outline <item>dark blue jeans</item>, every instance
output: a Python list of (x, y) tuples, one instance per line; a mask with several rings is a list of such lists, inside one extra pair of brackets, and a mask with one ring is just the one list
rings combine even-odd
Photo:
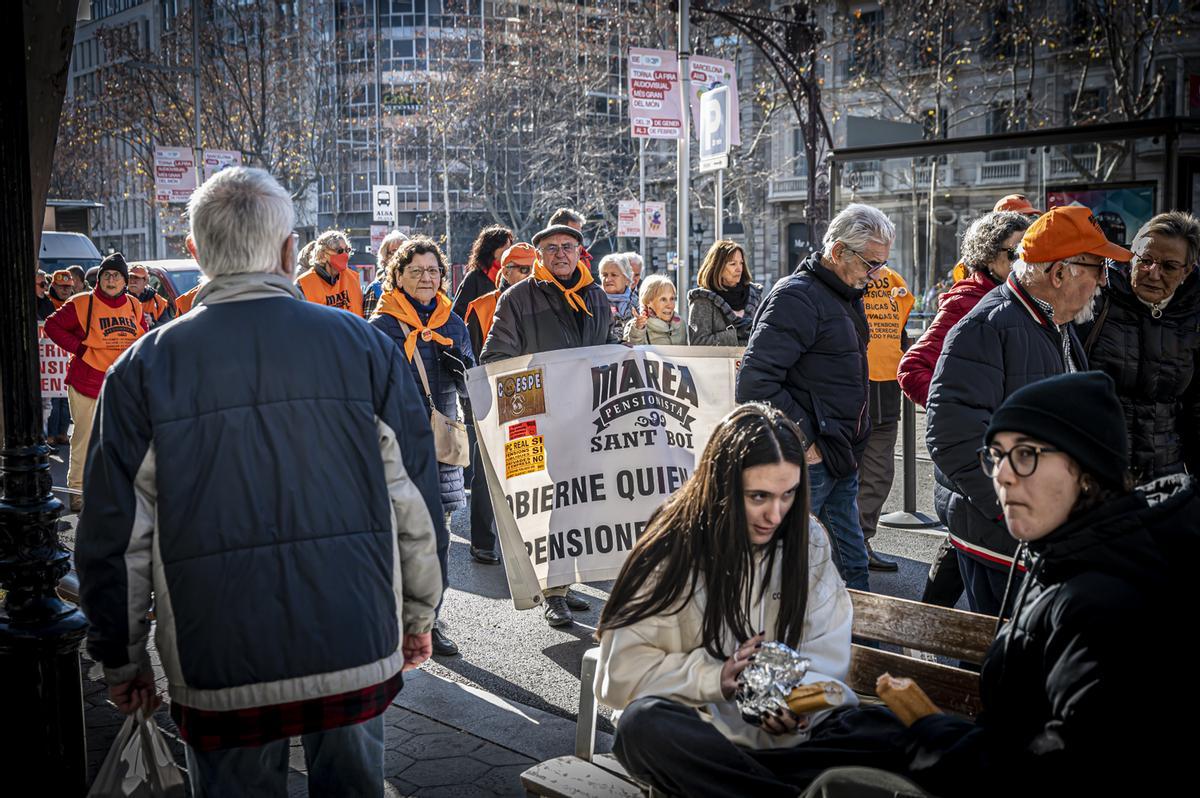
[[(384, 724), (382, 714), (364, 722), (301, 736), (308, 774), (308, 794), (314, 798), (349, 796), (360, 798), (382, 798), (384, 794)], [(188, 775), (194, 798), (251, 798), (255, 796), (288, 796), (289, 738), (283, 738), (259, 747), (243, 747), (201, 752), (185, 746)]]
[(70, 409), (66, 397), (50, 399), (51, 409), (47, 425), (46, 437), (66, 436), (68, 432), (71, 421)]
[[(968, 605), (973, 612), (996, 616), (1000, 615), (1010, 568), (999, 564), (989, 565), (957, 550), (957, 558), (968, 600)], [(1014, 602), (1016, 590), (1020, 583), (1018, 578), (1014, 583), (1004, 616), (1009, 615)]]
[(860, 523), (860, 515), (857, 503), (858, 487), (858, 473), (835, 479), (822, 463), (809, 466), (809, 476), (811, 511), (822, 523), (830, 534), (835, 564), (847, 587), (862, 590), (869, 590), (867, 549)]

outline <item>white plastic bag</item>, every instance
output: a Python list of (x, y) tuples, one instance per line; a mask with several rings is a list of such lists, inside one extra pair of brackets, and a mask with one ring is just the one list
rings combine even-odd
[(175, 763), (164, 738), (154, 721), (140, 710), (135, 714), (127, 716), (110, 749), (88, 794), (88, 798), (181, 798), (185, 795), (183, 777)]

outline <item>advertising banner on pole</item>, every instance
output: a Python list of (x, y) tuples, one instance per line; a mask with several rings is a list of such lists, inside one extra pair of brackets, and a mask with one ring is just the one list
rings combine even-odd
[(38, 335), (40, 370), (40, 379), (41, 395), (43, 399), (58, 398), (65, 398), (67, 394), (65, 379), (70, 355), (46, 336), (43, 323), (39, 322), (38, 327)]
[(739, 115), (738, 93), (735, 67), (732, 61), (701, 56), (693, 56), (689, 59), (690, 95), (689, 103), (695, 124), (693, 128), (699, 136), (700, 97), (709, 90), (721, 86), (729, 86), (729, 108), (731, 124), (731, 143), (735, 146), (740, 146)]
[(389, 229), (387, 225), (381, 224), (372, 224), (370, 227), (370, 251), (374, 253), (378, 252), (379, 248), (387, 234)]
[(477, 438), (486, 471), (514, 605), (520, 610), (538, 603), (543, 588), (614, 578), (654, 511), (690, 477), (715, 424), (734, 408), (734, 378), (743, 350), (737, 347), (599, 346), (517, 357), (470, 370), (468, 387), (476, 417)]
[(636, 200), (621, 200), (619, 204), (617, 233), (618, 237), (636, 238), (641, 236), (640, 203)]
[(681, 133), (683, 118), (683, 102), (676, 54), (672, 51), (630, 48), (628, 70), (628, 91), (632, 137), (679, 140)]
[[(618, 210), (618, 222), (617, 233), (618, 237), (638, 238), (641, 234), (641, 222), (639, 216), (639, 203), (635, 200), (620, 200)], [(645, 211), (646, 217), (645, 226), (647, 238), (666, 238), (666, 207), (664, 202), (645, 202)]]
[(243, 165), (243, 157), (240, 151), (206, 149), (203, 153), (203, 180), (206, 181), (219, 172), (227, 168)]
[(197, 171), (194, 151), (190, 148), (176, 148), (155, 146), (154, 152), (155, 201), (171, 203), (186, 203), (197, 186)]

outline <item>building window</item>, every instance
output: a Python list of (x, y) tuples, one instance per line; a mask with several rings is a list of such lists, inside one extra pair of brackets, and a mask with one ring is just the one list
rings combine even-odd
[(882, 70), (883, 47), (884, 43), (883, 28), (883, 9), (875, 9), (855, 14), (856, 18), (851, 23), (851, 33), (849, 45), (848, 73), (852, 76), (878, 76)]

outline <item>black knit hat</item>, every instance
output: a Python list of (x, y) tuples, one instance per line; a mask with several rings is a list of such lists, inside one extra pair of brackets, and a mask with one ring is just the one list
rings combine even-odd
[(531, 240), (535, 248), (542, 239), (552, 235), (561, 234), (569, 235), (575, 238), (578, 243), (583, 244), (583, 237), (581, 232), (572, 227), (563, 224), (551, 225), (541, 230), (534, 234)]
[(105, 271), (114, 271), (119, 273), (126, 282), (128, 282), (128, 266), (122, 254), (118, 252), (108, 256), (101, 261), (97, 275), (97, 283)]
[(984, 445), (990, 445), (997, 432), (1024, 433), (1061, 450), (1077, 462), (1083, 471), (1112, 487), (1121, 488), (1129, 467), (1128, 441), (1123, 410), (1116, 394), (1114, 381), (1104, 372), (1089, 371), (1055, 376), (1028, 385), (1012, 393), (994, 413), (985, 434)]

